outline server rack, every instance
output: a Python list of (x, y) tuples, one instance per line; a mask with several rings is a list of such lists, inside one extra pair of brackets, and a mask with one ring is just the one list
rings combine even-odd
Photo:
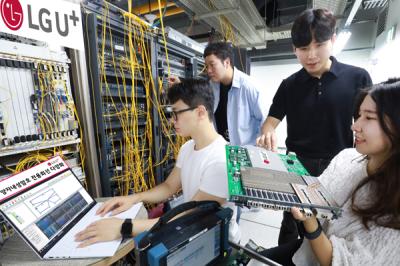
[[(155, 185), (152, 163), (153, 159), (152, 123), (154, 116), (152, 106), (152, 91), (154, 87), (154, 80), (151, 67), (151, 56), (152, 36), (151, 32), (142, 32), (127, 23), (127, 19), (122, 11), (102, 1), (86, 2), (84, 8), (84, 18), (85, 40), (88, 68), (89, 84), (92, 96), (92, 105), (95, 118), (94, 128), (97, 135), (98, 157), (102, 192), (103, 196), (124, 195), (145, 190)], [(139, 40), (139, 36), (144, 38)]]
[[(167, 37), (166, 46), (160, 29), (149, 27), (144, 31), (137, 31), (133, 36), (129, 37), (129, 26), (126, 22), (130, 14), (111, 5), (104, 1), (86, 1), (83, 6), (83, 16), (86, 52), (88, 67), (89, 84), (92, 96), (92, 103), (95, 131), (97, 135), (97, 142), (100, 177), (103, 196), (123, 195), (146, 190), (164, 181), (174, 166), (175, 160), (180, 147), (184, 140), (176, 135), (163, 108), (168, 104), (166, 100), (167, 79), (170, 74), (182, 78), (199, 77), (204, 78), (201, 72), (204, 68), (204, 61), (202, 57), (202, 51), (197, 51), (186, 44)], [(123, 111), (130, 115), (134, 112), (144, 114), (138, 117), (137, 124), (130, 123), (112, 115)], [(132, 61), (132, 53), (137, 60), (138, 70), (133, 76), (130, 68), (121, 70), (124, 61), (128, 64)], [(126, 130), (126, 123), (128, 127), (133, 127), (136, 134), (143, 137), (126, 142), (130, 137)], [(137, 156), (133, 156), (128, 151), (135, 146), (143, 147), (144, 152)], [(127, 156), (135, 160), (136, 162), (121, 160)]]
[[(170, 38), (168, 34), (172, 29), (167, 30), (166, 43), (165, 45), (163, 36), (160, 33), (155, 40), (155, 52), (157, 60), (157, 80), (162, 82), (161, 87), (161, 92), (158, 96), (162, 105), (168, 105), (165, 93), (168, 88), (168, 76), (175, 76), (182, 80), (188, 78), (206, 78), (204, 71), (204, 63), (202, 51), (197, 51), (189, 46), (187, 42), (182, 43), (174, 39), (180, 39), (178, 38)], [(156, 170), (157, 175), (162, 178), (165, 179), (173, 169), (175, 163), (175, 159), (181, 146), (186, 139), (177, 136), (171, 125), (168, 125), (167, 116), (164, 119), (160, 118), (155, 137), (156, 147), (159, 147), (160, 152), (157, 153), (156, 159), (163, 162)], [(181, 34), (175, 31), (173, 31), (174, 36)]]

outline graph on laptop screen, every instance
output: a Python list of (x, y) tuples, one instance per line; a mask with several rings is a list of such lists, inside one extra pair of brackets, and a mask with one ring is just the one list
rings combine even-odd
[(23, 234), (35, 247), (39, 252), (45, 248), (53, 239), (60, 235), (63, 229), (93, 201), (93, 200), (83, 188), (77, 179), (72, 173), (70, 169), (47, 180), (36, 186), (2, 203), (0, 207), (2, 211), (8, 218)]

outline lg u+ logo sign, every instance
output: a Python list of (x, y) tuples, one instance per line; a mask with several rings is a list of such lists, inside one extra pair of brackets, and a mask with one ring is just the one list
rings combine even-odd
[[(39, 8), (32, 8), (31, 4), (26, 4), (26, 7), (28, 23), (27, 27), (32, 30), (42, 31), (48, 33), (52, 33), (53, 31), (57, 31), (59, 35), (64, 37), (69, 35), (70, 27), (70, 21), (73, 27), (78, 26), (79, 18), (73, 9), (70, 14), (61, 14), (57, 11), (53, 11), (53, 12), (48, 9), (43, 7)], [(18, 0), (1, 0), (1, 14), (5, 25), (11, 30), (15, 31), (21, 28), (24, 19), (24, 15), (23, 8)], [(37, 3), (43, 2), (41, 1)]]
[(22, 7), (18, 0), (2, 0), (1, 3), (1, 15), (4, 22), (7, 27), (11, 30), (17, 30), (21, 27), (23, 20), (23, 12)]

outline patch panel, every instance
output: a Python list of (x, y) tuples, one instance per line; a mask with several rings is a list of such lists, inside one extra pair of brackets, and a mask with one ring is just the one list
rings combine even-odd
[(77, 128), (77, 122), (73, 113), (73, 101), (66, 95), (70, 95), (69, 78), (67, 72), (68, 65), (57, 63), (42, 64), (38, 61), (28, 62), (4, 59), (0, 59), (1, 82), (6, 88), (0, 100), (1, 120), (1, 146), (8, 146), (16, 145), (20, 143), (24, 143), (34, 145), (36, 141), (51, 139), (56, 139), (72, 135)]
[(134, 94), (132, 91), (132, 86), (128, 85), (127, 84), (125, 88), (123, 85), (113, 84), (115, 83), (107, 84), (108, 85), (103, 84), (102, 95), (104, 97), (121, 98), (123, 99), (132, 97), (141, 98), (145, 98), (146, 94), (145, 90), (143, 86), (137, 85), (134, 89)]
[[(81, 181), (85, 182), (86, 176), (81, 166), (80, 134), (78, 122), (75, 116), (75, 107), (71, 92), (71, 87), (69, 73), (69, 60), (65, 51), (59, 50), (53, 51), (46, 45), (40, 42), (30, 41), (20, 37), (4, 38), (0, 33), (0, 176), (0, 180), (57, 154), (61, 154), (74, 162), (73, 168), (79, 175)], [(12, 231), (5, 221), (0, 218), (0, 243), (11, 235)], [(10, 50), (16, 53), (10, 55)]]

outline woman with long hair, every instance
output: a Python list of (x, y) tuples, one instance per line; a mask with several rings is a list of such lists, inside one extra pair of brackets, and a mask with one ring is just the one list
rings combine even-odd
[(305, 240), (298, 239), (284, 245), (262, 251), (261, 254), (284, 265), (355, 265), (400, 265), (400, 255), (398, 246), (400, 242), (400, 79), (391, 79), (361, 91), (356, 106), (355, 121), (352, 127), (355, 137), (355, 148), (346, 149), (337, 154), (328, 167), (318, 179), (331, 194), (343, 211), (342, 216), (335, 220), (326, 221), (322, 224), (314, 217), (307, 218), (296, 208), (292, 208), (291, 212), (296, 219), (302, 221)]
[(364, 90), (360, 93), (356, 107), (356, 119), (352, 127), (355, 137), (355, 149), (346, 149), (337, 155), (327, 169), (320, 177), (320, 181), (333, 195), (337, 202), (343, 209), (343, 215), (339, 219), (325, 223), (322, 227), (315, 217), (307, 218), (296, 209), (292, 209), (292, 213), (295, 217), (303, 222), (306, 239), (293, 257), (293, 262), (297, 265), (310, 265), (318, 263), (322, 265), (400, 265), (400, 257), (398, 245), (400, 241), (400, 79), (390, 79), (386, 82), (381, 83)]

